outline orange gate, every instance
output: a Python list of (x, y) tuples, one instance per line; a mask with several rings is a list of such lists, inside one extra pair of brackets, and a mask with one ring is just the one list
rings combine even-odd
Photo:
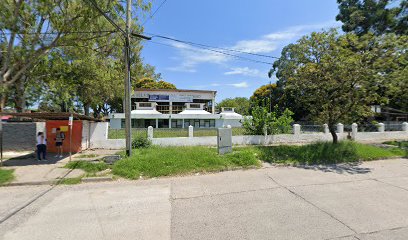
[[(57, 152), (56, 145), (55, 147), (56, 128), (60, 128), (61, 132), (63, 132), (65, 136), (65, 140), (63, 142), (63, 152), (68, 154), (69, 150), (70, 142), (70, 133), (69, 129), (68, 120), (46, 120), (46, 128), (47, 148), (47, 152)], [(81, 151), (82, 131), (82, 121), (78, 120), (73, 121), (71, 151), (74, 153)]]

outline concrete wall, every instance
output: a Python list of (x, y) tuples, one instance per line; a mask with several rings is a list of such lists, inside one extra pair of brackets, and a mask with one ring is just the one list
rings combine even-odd
[(117, 118), (113, 118), (115, 119), (110, 119), (110, 128), (113, 129), (121, 129), (121, 119)]
[(22, 122), (24, 123), (18, 122), (20, 123), (3, 123), (2, 128), (3, 126), (3, 151), (31, 151), (35, 149), (36, 145), (36, 137), (38, 132), (45, 132), (45, 122)]
[(82, 150), (87, 149), (90, 147), (90, 123), (91, 122), (84, 120), (82, 122), (83, 129), (82, 127), (82, 135), (81, 148)]
[[(232, 139), (234, 145), (264, 145), (287, 144), (303, 144), (321, 141), (332, 141), (332, 137), (331, 134), (319, 133), (310, 133), (306, 134), (285, 134), (262, 136), (264, 135), (253, 135), (233, 136)], [(153, 138), (151, 142), (155, 145), (166, 146), (217, 146), (217, 136), (209, 136), (207, 137), (191, 137), (163, 138)], [(125, 139), (107, 139), (107, 123), (95, 123), (94, 130), (95, 134), (92, 134), (90, 148), (123, 149), (125, 146)], [(396, 140), (408, 140), (408, 131), (395, 131), (391, 132), (358, 132), (355, 137), (356, 142), (380, 143), (385, 141)], [(348, 133), (338, 133), (338, 139), (341, 140), (347, 139)], [(102, 132), (98, 134), (98, 130)]]

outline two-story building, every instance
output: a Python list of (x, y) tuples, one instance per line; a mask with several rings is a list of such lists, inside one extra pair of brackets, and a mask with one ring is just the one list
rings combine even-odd
[[(220, 113), (216, 113), (215, 108), (215, 103), (216, 91), (198, 90), (162, 89), (136, 89), (131, 98), (132, 109), (131, 113), (132, 123), (132, 128), (146, 128), (150, 126), (157, 128), (184, 128), (190, 126), (201, 128), (215, 128), (230, 125), (233, 127), (237, 127), (241, 126), (242, 116), (234, 112), (234, 108), (223, 108)], [(114, 113), (109, 116), (110, 120), (110, 127), (114, 129), (124, 128), (124, 123), (125, 119), (124, 113)]]

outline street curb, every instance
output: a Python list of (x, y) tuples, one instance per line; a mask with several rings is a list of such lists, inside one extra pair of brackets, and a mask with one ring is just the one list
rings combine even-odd
[(82, 184), (83, 183), (96, 182), (113, 181), (113, 178), (111, 177), (85, 177), (81, 179)]
[(49, 181), (45, 181), (27, 182), (20, 182), (8, 183), (0, 186), (1, 187), (21, 186), (29, 186), (46, 185), (54, 185), (59, 181), (57, 180), (51, 180)]

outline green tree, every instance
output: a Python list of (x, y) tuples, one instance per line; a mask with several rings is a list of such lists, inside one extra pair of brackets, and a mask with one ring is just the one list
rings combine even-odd
[(274, 63), (273, 69), (277, 71), (277, 76), (281, 77), (285, 83), (285, 93), (296, 97), (296, 101), (308, 110), (308, 114), (311, 119), (321, 124), (327, 123), (333, 138), (333, 143), (337, 143), (337, 136), (335, 132), (335, 124), (340, 122), (349, 124), (371, 115), (370, 104), (381, 100), (378, 91), (379, 86), (374, 79), (379, 72), (372, 66), (378, 56), (372, 51), (365, 51), (366, 47), (360, 40), (357, 35), (353, 34), (340, 35), (334, 30), (303, 36), (296, 44), (291, 44), (285, 48), (281, 59)]
[(337, 0), (339, 7), (339, 13), (336, 17), (336, 20), (343, 22), (342, 29), (346, 32), (353, 32), (359, 35), (363, 35), (369, 32), (373, 32), (374, 34), (379, 35), (386, 33), (394, 33), (402, 35), (408, 34), (408, 0), (400, 0), (399, 6), (391, 7), (390, 4), (396, 2), (389, 0)]
[(266, 132), (269, 134), (282, 134), (289, 133), (291, 129), (291, 124), (294, 122), (292, 117), (293, 113), (289, 109), (285, 109), (280, 115), (277, 105), (271, 113), (269, 107), (263, 106), (255, 106), (252, 111), (252, 116), (244, 118), (243, 124), (242, 124), (246, 134), (255, 135), (262, 135)]
[[(34, 69), (42, 59), (55, 50), (68, 49), (94, 49), (96, 39), (104, 39), (107, 46), (97, 45), (98, 50), (103, 51), (111, 46), (116, 46), (121, 40), (118, 32), (107, 31), (113, 28), (94, 8), (86, 4), (81, 0), (68, 1), (64, 0), (53, 1), (49, 0), (41, 1), (5, 0), (0, 2), (0, 9), (2, 9), (0, 16), (0, 83), (0, 111), (4, 108), (9, 96), (24, 96), (20, 93), (12, 94), (13, 89), (18, 92), (25, 87), (28, 80), (37, 81), (36, 77), (32, 76)], [(98, 0), (97, 4), (113, 19), (121, 26), (125, 23), (119, 19), (125, 11), (120, 0)], [(134, 1), (134, 8), (142, 12), (150, 9), (150, 4), (143, 1)], [(141, 48), (139, 40), (131, 39), (134, 52), (133, 61), (140, 58), (138, 54)], [(109, 57), (116, 60), (122, 58), (122, 52), (110, 52)], [(137, 22), (136, 16), (133, 20), (132, 30), (139, 33), (141, 29)], [(22, 103), (21, 99), (15, 103)]]
[(245, 115), (249, 115), (250, 106), (250, 102), (248, 98), (242, 97), (237, 97), (233, 98), (228, 98), (224, 99), (220, 102), (217, 104), (217, 108), (221, 109), (223, 107), (231, 107), (235, 108), (235, 112), (245, 116)]
[(176, 87), (174, 84), (167, 82), (163, 80), (156, 80), (151, 77), (144, 77), (134, 82), (134, 87), (137, 88), (157, 89), (176, 89)]
[(278, 87), (279, 86), (275, 83), (271, 83), (273, 84), (269, 84), (263, 85), (254, 91), (253, 95), (250, 98), (251, 101), (254, 106), (254, 104), (258, 104), (264, 106), (268, 106), (272, 111), (272, 107), (279, 103), (282, 96), (282, 89)]

